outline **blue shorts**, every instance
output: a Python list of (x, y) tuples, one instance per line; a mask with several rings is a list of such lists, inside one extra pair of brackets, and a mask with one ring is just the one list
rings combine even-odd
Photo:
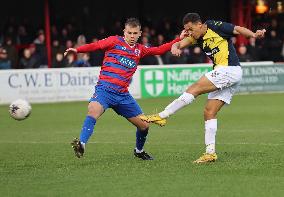
[(126, 118), (130, 118), (135, 117), (143, 113), (142, 110), (135, 99), (129, 94), (131, 93), (122, 93), (109, 90), (108, 90), (103, 87), (98, 87), (97, 85), (95, 93), (94, 92), (93, 97), (90, 98), (89, 102), (93, 102), (94, 101), (98, 102), (103, 106), (104, 110), (107, 110), (108, 108), (112, 108), (116, 113)]

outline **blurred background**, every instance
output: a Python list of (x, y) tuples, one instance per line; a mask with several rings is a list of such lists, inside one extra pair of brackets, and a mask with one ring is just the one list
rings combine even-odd
[[(71, 0), (66, 1), (46, 0), (35, 0), (21, 1), (11, 0), (3, 2), (2, 9), (0, 13), (0, 69), (11, 69), (42, 68), (83, 67), (100, 66), (104, 53), (100, 51), (80, 55), (76, 57), (71, 54), (64, 58), (63, 53), (67, 47), (75, 47), (101, 39), (111, 35), (122, 35), (123, 25), (127, 17), (136, 17), (141, 20), (143, 32), (139, 42), (149, 46), (157, 46), (175, 38), (182, 29), (182, 17), (188, 12), (196, 12), (200, 14), (203, 21), (210, 19), (226, 21), (249, 28), (253, 30), (265, 28), (268, 30), (265, 39), (256, 41), (252, 39), (248, 40), (242, 37), (233, 38), (241, 62), (260, 61), (268, 61), (280, 62), (284, 60), (284, 0), (228, 0), (206, 1), (179, 1), (171, 3), (167, 2), (145, 0), (133, 1), (127, 0), (107, 2), (101, 1), (83, 0), (79, 1)], [(140, 65), (175, 64), (210, 63), (209, 59), (204, 55), (199, 47), (191, 47), (184, 50), (181, 58), (174, 57), (169, 53), (159, 56), (143, 58)]]

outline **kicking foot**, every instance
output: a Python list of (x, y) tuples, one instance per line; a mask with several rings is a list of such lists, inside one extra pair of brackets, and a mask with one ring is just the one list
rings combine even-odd
[(155, 114), (151, 115), (142, 115), (141, 114), (140, 119), (149, 123), (153, 123), (158, 125), (161, 126), (161, 127), (166, 125), (167, 120), (165, 118), (161, 118), (158, 114)]

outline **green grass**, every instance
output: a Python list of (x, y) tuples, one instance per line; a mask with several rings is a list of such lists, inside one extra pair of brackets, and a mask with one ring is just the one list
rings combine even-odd
[[(198, 98), (195, 103), (179, 112), (169, 119), (168, 123), (163, 129), (153, 124), (145, 149), (155, 157), (155, 161), (141, 161), (134, 158), (132, 152), (135, 145), (135, 128), (121, 117), (108, 110), (99, 120), (94, 133), (87, 147), (85, 157), (81, 159), (75, 158), (69, 143), (75, 137), (79, 136), (81, 125), (84, 119), (87, 108), (87, 103), (83, 102), (48, 104), (33, 104), (32, 115), (25, 121), (16, 121), (9, 117), (7, 110), (8, 106), (0, 106), (0, 196), (112, 196), (164, 196), (222, 196), (226, 197), (231, 196), (282, 196), (284, 192), (284, 108), (283, 104), (284, 94), (260, 94), (258, 95), (241, 95), (235, 96), (232, 105), (223, 109), (218, 118), (219, 129), (217, 135), (217, 141), (218, 161), (212, 164), (198, 165), (191, 163), (204, 152), (203, 109), (206, 99), (202, 97)], [(152, 113), (160, 110), (175, 98), (143, 99), (138, 101), (145, 113)]]

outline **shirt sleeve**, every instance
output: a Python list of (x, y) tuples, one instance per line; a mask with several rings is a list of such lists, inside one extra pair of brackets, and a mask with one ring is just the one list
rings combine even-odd
[(233, 33), (235, 25), (230, 23), (224, 22), (223, 21), (220, 25), (220, 31), (221, 31), (226, 34), (231, 35), (235, 35)]
[(163, 54), (171, 49), (172, 45), (177, 42), (180, 41), (180, 38), (177, 38), (175, 39), (170, 42), (164, 44), (157, 47), (152, 47), (146, 48), (148, 47), (143, 46), (143, 48), (142, 52), (141, 57), (153, 55), (159, 55)]
[(110, 36), (110, 37), (100, 40), (99, 41), (88, 44), (86, 44), (77, 48), (76, 48), (78, 53), (82, 53), (94, 51), (99, 50), (106, 50), (112, 47), (115, 40), (115, 36)]

